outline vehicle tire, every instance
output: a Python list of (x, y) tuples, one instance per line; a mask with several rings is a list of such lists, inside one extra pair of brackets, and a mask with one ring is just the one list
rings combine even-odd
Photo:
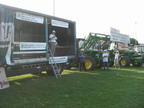
[(90, 56), (87, 56), (85, 62), (85, 66), (87, 70), (93, 70), (95, 68), (96, 64), (96, 62), (94, 58)]
[(109, 65), (111, 68), (114, 64), (114, 60), (110, 58), (109, 59)]
[(143, 63), (132, 63), (133, 66), (137, 67), (141, 67)]
[(129, 67), (130, 65), (130, 61), (129, 57), (125, 56), (123, 56), (121, 57), (119, 62), (120, 66), (125, 67)]
[[(46, 71), (48, 75), (55, 75), (53, 70), (51, 66), (52, 65), (50, 65), (47, 71)], [(57, 64), (58, 68), (60, 72), (60, 75), (62, 73), (64, 68), (62, 64)]]
[(102, 61), (97, 61), (96, 66), (96, 68), (101, 68), (102, 66)]
[(96, 60), (96, 68), (102, 68), (103, 64), (102, 61), (102, 57), (98, 58), (96, 58), (95, 62)]

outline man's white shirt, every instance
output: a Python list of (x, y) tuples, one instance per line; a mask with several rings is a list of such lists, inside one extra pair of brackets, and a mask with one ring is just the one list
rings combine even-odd
[(107, 53), (103, 53), (102, 58), (103, 56), (103, 62), (108, 62), (108, 58), (109, 54)]
[(55, 35), (51, 34), (50, 34), (49, 38), (50, 38), (49, 42), (56, 42), (57, 43), (56, 39), (57, 41), (57, 37)]
[(119, 57), (119, 53), (116, 53), (115, 55), (115, 59), (118, 59)]

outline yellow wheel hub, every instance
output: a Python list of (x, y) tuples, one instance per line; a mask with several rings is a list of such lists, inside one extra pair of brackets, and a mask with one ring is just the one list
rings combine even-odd
[(121, 59), (121, 65), (126, 65), (126, 60), (125, 59)]
[(90, 60), (86, 59), (85, 61), (85, 65), (86, 69), (90, 69), (92, 66), (92, 62)]

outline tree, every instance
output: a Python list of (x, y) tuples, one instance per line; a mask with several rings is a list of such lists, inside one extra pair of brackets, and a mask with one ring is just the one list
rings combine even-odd
[(130, 38), (130, 44), (134, 45), (138, 45), (139, 44), (137, 40), (134, 38)]

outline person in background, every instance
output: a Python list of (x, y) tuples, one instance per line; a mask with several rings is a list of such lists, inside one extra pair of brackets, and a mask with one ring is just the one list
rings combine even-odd
[(109, 55), (108, 51), (106, 50), (104, 50), (104, 53), (102, 54), (103, 62), (103, 66), (105, 70), (106, 68), (109, 69), (108, 59)]
[(56, 31), (54, 29), (51, 34), (49, 36), (49, 42), (50, 48), (52, 52), (53, 55), (55, 55), (55, 51), (57, 44), (57, 38), (55, 34), (56, 34)]
[(120, 54), (118, 50), (114, 53), (115, 55), (114, 60), (114, 64), (115, 68), (118, 68), (119, 66), (119, 60)]
[(84, 51), (84, 49), (80, 49), (79, 54), (78, 52), (79, 62), (79, 67), (81, 72), (83, 68), (86, 72), (87, 71), (85, 65), (85, 61), (86, 55)]

